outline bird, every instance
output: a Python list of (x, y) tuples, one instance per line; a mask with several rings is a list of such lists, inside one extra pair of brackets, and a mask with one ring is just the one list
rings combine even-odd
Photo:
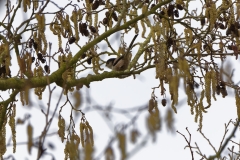
[(127, 52), (125, 52), (122, 56), (115, 58), (111, 58), (106, 61), (106, 67), (107, 67), (113, 70), (114, 71), (123, 71), (127, 69), (131, 59), (131, 55), (130, 51), (136, 38), (137, 38), (138, 34), (136, 34), (132, 40), (127, 50)]

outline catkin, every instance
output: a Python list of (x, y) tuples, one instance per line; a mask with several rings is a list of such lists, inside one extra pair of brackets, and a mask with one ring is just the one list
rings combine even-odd
[(211, 104), (211, 72), (206, 72), (204, 79), (205, 77), (205, 94), (207, 100), (208, 106), (209, 108)]
[(235, 99), (236, 103), (237, 111), (238, 120), (240, 120), (240, 97), (238, 92), (236, 90), (235, 95)]
[(27, 145), (29, 154), (31, 154), (31, 150), (33, 145), (33, 128), (31, 124), (29, 123), (27, 127), (27, 134), (28, 140)]

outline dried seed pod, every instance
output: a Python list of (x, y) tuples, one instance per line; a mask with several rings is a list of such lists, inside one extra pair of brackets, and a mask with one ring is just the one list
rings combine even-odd
[(83, 30), (87, 29), (87, 23), (83, 23), (82, 24), (81, 23)]
[(43, 63), (47, 62), (46, 61), (46, 59), (41, 59), (40, 61)]
[(85, 23), (81, 23), (80, 21), (79, 25), (79, 29), (81, 34), (85, 36), (89, 36), (89, 31), (87, 29), (87, 24)]
[(88, 35), (89, 37), (89, 31), (88, 30), (84, 30), (83, 35), (87, 37)]
[(105, 17), (103, 20), (103, 24), (106, 25), (107, 25), (109, 21), (108, 18)]
[(45, 64), (44, 69), (48, 74), (50, 73), (50, 69), (48, 65), (46, 65)]
[(70, 37), (68, 41), (70, 43), (68, 44), (73, 44), (76, 40), (76, 38), (74, 37)]
[(93, 3), (92, 8), (92, 10), (96, 10), (99, 6), (99, 1), (97, 0)]
[(178, 18), (179, 16), (179, 11), (178, 10), (174, 10), (174, 16)]
[(177, 9), (182, 10), (184, 9), (182, 5), (178, 4), (176, 6)]
[(167, 12), (169, 17), (171, 17), (173, 15), (174, 5), (170, 4), (168, 7), (168, 8)]
[(86, 31), (87, 25), (86, 23), (81, 23), (80, 21), (79, 25), (79, 29), (80, 33), (84, 34), (83, 33), (85, 29)]
[(223, 99), (224, 98), (228, 95), (226, 88), (221, 88), (220, 91), (222, 95)]
[(118, 17), (115, 11), (113, 11), (112, 14), (112, 18), (116, 21), (118, 21)]
[(90, 57), (87, 59), (87, 63), (90, 65), (92, 61), (92, 57)]
[(96, 33), (97, 31), (95, 27), (93, 26), (89, 26), (89, 28), (92, 33)]
[(37, 56), (39, 60), (43, 59), (43, 57), (41, 53), (38, 53)]
[(166, 106), (167, 101), (166, 101), (165, 97), (164, 100), (163, 98), (161, 102), (163, 106)]
[(109, 18), (110, 14), (108, 10), (107, 12), (105, 12), (106, 19), (107, 18)]

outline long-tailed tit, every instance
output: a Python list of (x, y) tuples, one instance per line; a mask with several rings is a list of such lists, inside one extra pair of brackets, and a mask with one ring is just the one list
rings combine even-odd
[(127, 69), (131, 59), (131, 55), (130, 51), (132, 47), (134, 42), (138, 35), (135, 35), (130, 44), (128, 48), (126, 53), (125, 53), (121, 56), (117, 58), (111, 58), (107, 60), (106, 65), (109, 68), (115, 71), (123, 71)]

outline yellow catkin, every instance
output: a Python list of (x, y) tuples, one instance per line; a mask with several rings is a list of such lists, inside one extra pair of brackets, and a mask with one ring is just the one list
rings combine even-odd
[(176, 76), (172, 76), (172, 77), (169, 84), (170, 93), (171, 95), (172, 105), (171, 105), (173, 110), (174, 110), (175, 113), (177, 113), (177, 111), (175, 105), (179, 104), (178, 103), (178, 95), (179, 79), (177, 75)]
[(35, 16), (38, 22), (38, 27), (40, 31), (42, 26), (41, 24), (42, 22), (41, 23), (42, 20), (41, 15), (37, 13), (36, 12)]
[(16, 123), (15, 119), (16, 115), (16, 104), (13, 104), (12, 109), (12, 117), (10, 117), (11, 125), (12, 134), (13, 148), (13, 153), (17, 152), (16, 151)]
[(69, 15), (66, 15), (65, 19), (66, 23), (66, 28), (65, 29), (69, 34), (71, 37), (73, 35), (71, 26), (70, 22), (69, 18), (70, 20)]
[(149, 101), (148, 107), (148, 111), (151, 113), (154, 108), (154, 99), (151, 98)]
[(236, 91), (235, 94), (235, 99), (236, 103), (237, 111), (238, 120), (240, 120), (240, 97), (238, 91)]
[(168, 67), (166, 71), (166, 76), (165, 74), (166, 78), (165, 76), (165, 82), (168, 83), (169, 83), (169, 82), (173, 75), (173, 72), (171, 67)]
[[(5, 154), (6, 150), (6, 124), (5, 122), (2, 126), (2, 130), (0, 130), (0, 157), (1, 157)], [(0, 107), (2, 107), (1, 105)]]
[(64, 160), (68, 160), (69, 158), (69, 141), (67, 141), (65, 145), (64, 152), (65, 155)]
[(187, 78), (190, 79), (191, 79), (191, 75), (189, 69), (189, 65), (186, 59), (181, 57), (179, 57), (178, 60), (178, 64), (180, 72), (182, 72), (182, 75)]
[[(122, 5), (123, 1), (122, 3), (122, 0), (116, 0), (116, 2), (115, 2), (118, 9), (120, 9)], [(107, 6), (106, 5), (106, 7), (107, 7)]]
[(112, 147), (110, 146), (106, 148), (105, 153), (105, 159), (107, 160), (111, 160), (115, 159), (114, 153)]
[[(203, 117), (202, 110), (199, 112), (199, 128), (201, 131), (202, 127)], [(200, 108), (203, 108), (203, 104), (201, 102), (200, 104)]]
[(77, 43), (79, 40), (79, 33), (78, 26), (77, 15), (77, 11), (73, 10), (75, 11), (72, 11), (72, 20), (74, 24), (75, 35), (76, 41)]
[(142, 38), (146, 38), (145, 35), (146, 31), (146, 27), (144, 22), (142, 21), (144, 20), (140, 20), (140, 23), (143, 29), (142, 34)]
[(33, 1), (33, 6), (35, 11), (38, 9), (39, 3), (38, 1)]
[(121, 159), (126, 159), (126, 155), (127, 157), (126, 152), (126, 135), (123, 133), (117, 133), (118, 142), (118, 146), (120, 150), (121, 154)]
[(216, 4), (215, 3), (211, 3), (209, 11), (210, 17), (209, 24), (210, 22), (210, 28), (209, 26), (210, 32), (214, 27), (217, 19), (217, 15)]
[(208, 106), (209, 108), (211, 104), (211, 72), (206, 72), (204, 79), (205, 79), (205, 96), (207, 100)]
[(160, 38), (161, 34), (161, 26), (159, 22), (158, 21), (155, 25), (154, 29), (155, 31), (155, 33), (158, 39)]
[(16, 104), (13, 104), (12, 109), (12, 113), (10, 115), (9, 121), (9, 125), (11, 129), (12, 135), (13, 149), (13, 153), (17, 152), (16, 151), (16, 128), (14, 127), (16, 127), (15, 123), (16, 109)]
[(98, 26), (98, 14), (95, 14), (94, 17), (94, 26), (97, 30)]
[(90, 143), (93, 147), (94, 145), (94, 141), (93, 134), (93, 130), (91, 126), (89, 124), (87, 120), (86, 122), (86, 126), (89, 132)]
[(25, 105), (24, 98), (24, 91), (20, 91), (20, 100), (23, 106)]
[(155, 120), (155, 124), (154, 128), (157, 132), (158, 131), (161, 129), (161, 119), (160, 112), (158, 108), (158, 103), (156, 100), (154, 103), (155, 107), (155, 111), (153, 115)]
[(212, 96), (215, 101), (217, 100), (215, 95), (216, 93), (217, 80), (217, 76), (216, 72), (212, 69), (211, 70), (211, 77), (212, 91)]
[(54, 26), (54, 23), (51, 23), (49, 26), (50, 29), (54, 35), (57, 35), (58, 33), (59, 32), (54, 29), (56, 28), (52, 26)]
[(189, 107), (190, 105), (190, 109), (192, 116), (194, 113), (195, 102), (194, 95), (194, 91), (189, 84), (186, 88), (187, 100)]
[(90, 2), (89, 4), (89, 0), (85, 0), (86, 7), (86, 11), (87, 13), (91, 13), (91, 7), (92, 9)]
[(58, 32), (58, 45), (59, 49), (62, 48), (62, 41), (60, 32)]
[(93, 151), (94, 148), (90, 145), (92, 144), (87, 143), (84, 149), (85, 154), (83, 155), (85, 156), (84, 159), (87, 160), (92, 160), (93, 158), (93, 153), (94, 149)]
[(106, 0), (105, 2), (105, 6), (106, 8), (110, 8), (111, 7), (110, 4), (110, 0)]
[(202, 113), (204, 110), (203, 104), (203, 100), (205, 95), (205, 90), (202, 90), (201, 94), (200, 101), (195, 108), (196, 113), (195, 118), (195, 122), (197, 122), (199, 118), (199, 128), (201, 131), (202, 127), (202, 123), (203, 117)]
[(24, 12), (27, 12), (27, 0), (23, 0), (22, 2), (23, 4), (23, 8)]
[(82, 10), (80, 8), (77, 12), (78, 17), (78, 21), (82, 21), (83, 15), (82, 14)]
[(27, 106), (29, 102), (29, 88), (30, 87), (26, 86), (25, 86), (24, 90), (25, 88), (24, 93), (24, 98)]
[(78, 153), (78, 146), (74, 139), (74, 135), (73, 133), (70, 137), (70, 143), (68, 140), (68, 146), (67, 147), (69, 155), (69, 158), (72, 160), (73, 159), (77, 159)]
[(239, 1), (236, 5), (237, 10), (236, 8), (236, 10), (237, 18), (235, 19), (239, 19), (240, 13), (240, 5)]
[(85, 124), (82, 122), (80, 122), (80, 138), (82, 146), (83, 148), (85, 145), (85, 135), (84, 137)]
[(168, 109), (166, 115), (165, 119), (167, 127), (168, 130), (173, 131), (174, 129), (174, 117), (173, 113), (171, 109)]
[(41, 22), (40, 27), (42, 32), (43, 31), (44, 33), (45, 29), (45, 25), (46, 27), (45, 20), (45, 14), (41, 14)]
[(33, 128), (31, 124), (29, 123), (27, 127), (27, 135), (28, 139), (27, 144), (29, 154), (31, 154), (31, 150), (33, 145)]
[(63, 117), (59, 115), (58, 122), (58, 126), (59, 130), (58, 128), (58, 134), (61, 139), (62, 142), (64, 142), (65, 132), (65, 121)]

